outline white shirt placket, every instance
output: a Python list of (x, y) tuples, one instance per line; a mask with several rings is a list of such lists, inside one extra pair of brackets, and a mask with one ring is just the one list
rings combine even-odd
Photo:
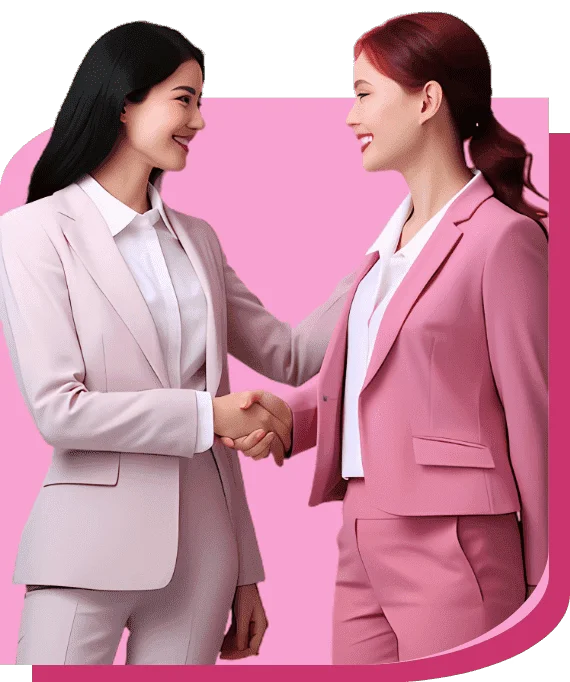
[[(132, 227), (141, 230), (144, 236), (145, 248), (149, 260), (142, 259), (143, 268), (149, 265), (153, 268), (153, 273), (148, 273), (149, 281), (158, 284), (158, 288), (154, 288), (154, 295), (149, 293), (146, 297), (152, 316), (155, 321), (164, 356), (166, 360), (171, 387), (180, 389), (181, 325), (180, 311), (177, 298), (154, 224), (161, 219), (157, 209), (152, 209), (145, 214), (135, 217)], [(157, 305), (152, 305), (155, 300)]]

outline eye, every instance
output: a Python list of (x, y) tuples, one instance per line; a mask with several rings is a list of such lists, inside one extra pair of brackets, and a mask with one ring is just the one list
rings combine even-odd
[(362, 99), (364, 97), (369, 96), (367, 95), (371, 93), (360, 93), (356, 96), (360, 99)]
[(181, 100), (187, 100), (187, 102), (185, 103), (189, 104), (191, 99), (189, 95), (185, 95), (178, 98), (176, 99)]
[(201, 108), (202, 104), (202, 100), (200, 99), (197, 103), (197, 107), (200, 108)]

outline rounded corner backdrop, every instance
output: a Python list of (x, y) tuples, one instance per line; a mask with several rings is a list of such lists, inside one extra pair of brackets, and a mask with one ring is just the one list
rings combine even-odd
[[(218, 235), (230, 265), (271, 312), (295, 325), (326, 299), (342, 277), (354, 270), (408, 190), (402, 178), (394, 172), (368, 173), (362, 168), (360, 146), (345, 122), (351, 99), (220, 99), (205, 99), (202, 110), (207, 125), (191, 143), (185, 170), (166, 173), (162, 184), (162, 200), (174, 209), (208, 220)], [(307, 506), (314, 468), (314, 449), (277, 468), (271, 458), (256, 462), (240, 456), (249, 501), (267, 577), (259, 587), (270, 624), (259, 655), (230, 665), (330, 665), (332, 604), (337, 561), (336, 537), (341, 524), (341, 503)], [(19, 392), (4, 338), (0, 333), (0, 385), (2, 476), (0, 480), (0, 513), (3, 519), (0, 540), (0, 664), (14, 664), (24, 586), (11, 583), (19, 537), (51, 459), (51, 447), (42, 440)], [(549, 569), (531, 599), (510, 619), (490, 633), (454, 653), (401, 664), (388, 664), (383, 670), (406, 667), (418, 679), (474, 669), (507, 658), (533, 645), (553, 629), (566, 607), (550, 625), (523, 629), (527, 614), (545, 608)], [(533, 155), (532, 182), (542, 194), (549, 195), (548, 99), (494, 99), (494, 114), (507, 129), (521, 138)], [(50, 135), (48, 131), (36, 136), (10, 160), (0, 183), (0, 214), (25, 202), (30, 174)], [(295, 390), (262, 377), (230, 357), (231, 390), (266, 389), (285, 398)], [(125, 632), (114, 663), (125, 662)], [(545, 206), (543, 201), (529, 194), (530, 202)], [(560, 612), (560, 602), (548, 608)]]

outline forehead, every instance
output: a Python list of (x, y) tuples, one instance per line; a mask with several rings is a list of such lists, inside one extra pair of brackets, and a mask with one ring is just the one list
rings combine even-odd
[(361, 79), (371, 82), (380, 78), (383, 78), (382, 74), (369, 61), (364, 51), (362, 51), (354, 63), (354, 80), (356, 81)]
[[(368, 59), (363, 50), (354, 63), (354, 81), (355, 87), (366, 87), (368, 83), (376, 88), (391, 88), (396, 84), (376, 68)], [(366, 81), (363, 83), (358, 84), (358, 81)]]

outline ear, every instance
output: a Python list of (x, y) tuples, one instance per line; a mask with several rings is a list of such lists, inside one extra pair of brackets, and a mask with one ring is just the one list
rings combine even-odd
[(125, 99), (124, 105), (123, 103), (122, 111), (120, 115), (120, 121), (123, 123), (127, 122), (126, 121), (126, 107), (127, 103)]
[(442, 104), (443, 96), (443, 92), (440, 84), (436, 81), (427, 81), (422, 91), (421, 98), (422, 106), (421, 104), (420, 123), (423, 123), (433, 117), (437, 112)]

